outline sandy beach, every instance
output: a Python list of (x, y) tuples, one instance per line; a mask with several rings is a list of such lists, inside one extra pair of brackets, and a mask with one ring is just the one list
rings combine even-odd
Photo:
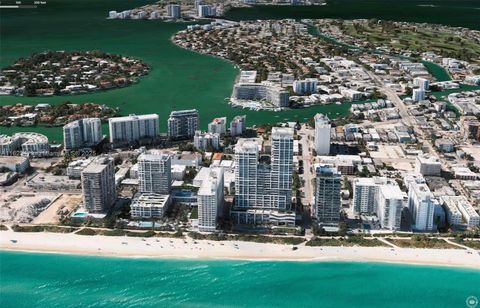
[(293, 250), (291, 245), (268, 244), (249, 242), (225, 241), (219, 242), (202, 240), (163, 238), (145, 238), (102, 236), (86, 236), (71, 234), (49, 233), (28, 233), (8, 231), (0, 231), (0, 249), (8, 250), (76, 254), (101, 256), (165, 258), (218, 259), (269, 260), (310, 261), (344, 261), (383, 262), (416, 264), (480, 268), (480, 255), (478, 251), (462, 249), (421, 249), (378, 247), (311, 247), (299, 245), (297, 250)]

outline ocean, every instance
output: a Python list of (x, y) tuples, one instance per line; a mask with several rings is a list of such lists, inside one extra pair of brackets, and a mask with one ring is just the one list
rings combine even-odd
[(203, 307), (423, 307), (468, 307), (465, 300), (472, 296), (480, 299), (480, 270), (427, 266), (350, 262), (280, 262), (221, 260), (209, 261), (193, 260), (136, 259), (50, 254), (26, 253), (0, 251), (0, 307)]

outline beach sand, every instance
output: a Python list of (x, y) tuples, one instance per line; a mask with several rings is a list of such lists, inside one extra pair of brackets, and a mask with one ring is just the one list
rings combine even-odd
[(293, 250), (291, 245), (267, 244), (261, 243), (234, 241), (216, 241), (166, 238), (147, 238), (100, 236), (87, 236), (72, 234), (50, 233), (45, 232), (33, 233), (28, 233), (8, 231), (0, 231), (0, 249), (8, 250), (76, 254), (102, 256), (160, 258), (223, 259), (306, 261), (343, 261), (382, 262), (467, 267), (480, 269), (480, 252), (469, 249), (422, 249), (379, 247), (311, 247), (300, 245), (297, 250)]

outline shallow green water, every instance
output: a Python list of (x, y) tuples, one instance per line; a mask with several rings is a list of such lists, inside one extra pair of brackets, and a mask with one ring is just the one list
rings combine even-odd
[[(328, 113), (331, 117), (348, 112), (349, 104), (339, 106), (335, 105), (274, 113), (265, 111), (259, 112), (229, 107), (225, 99), (230, 96), (233, 84), (238, 71), (231, 63), (213, 57), (202, 55), (179, 48), (170, 42), (170, 37), (178, 31), (185, 28), (185, 24), (164, 23), (159, 21), (111, 20), (105, 19), (110, 9), (120, 10), (137, 6), (149, 2), (140, 0), (65, 1), (51, 0), (46, 7), (35, 10), (2, 10), (0, 21), (2, 42), (0, 48), (1, 53), (0, 66), (5, 66), (12, 63), (19, 57), (47, 50), (83, 50), (96, 49), (143, 59), (152, 68), (149, 75), (142, 78), (138, 84), (126, 88), (83, 95), (52, 97), (0, 97), (0, 105), (20, 103), (58, 103), (68, 100), (76, 103), (88, 101), (120, 107), (122, 114), (130, 114), (159, 113), (161, 130), (166, 132), (166, 120), (170, 111), (179, 109), (196, 108), (200, 111), (201, 124), (204, 129), (213, 117), (226, 116), (230, 119), (235, 115), (247, 114), (247, 125), (279, 122), (287, 120), (306, 120), (318, 112)], [(55, 140), (61, 141), (61, 128), (51, 128), (41, 127), (36, 130)], [(0, 132), (10, 133), (21, 129), (0, 127)]]
[[(162, 23), (158, 21), (112, 20), (105, 19), (109, 10), (122, 10), (152, 2), (145, 0), (49, 0), (47, 5), (34, 10), (0, 10), (0, 66), (4, 67), (12, 63), (19, 57), (47, 50), (84, 50), (97, 49), (143, 59), (152, 67), (151, 74), (141, 79), (139, 84), (127, 88), (85, 95), (39, 98), (0, 97), (0, 105), (19, 103), (58, 103), (68, 100), (77, 103), (88, 101), (120, 107), (123, 114), (159, 113), (162, 131), (166, 131), (166, 120), (171, 110), (190, 108), (200, 109), (201, 125), (204, 129), (211, 119), (218, 116), (232, 117), (239, 114), (246, 114), (248, 124), (274, 123), (287, 120), (306, 120), (318, 112), (328, 113), (332, 117), (348, 113), (349, 105), (331, 105), (274, 113), (265, 111), (261, 112), (232, 108), (224, 100), (230, 95), (237, 71), (232, 64), (222, 60), (181, 49), (170, 42), (170, 37), (176, 32), (184, 28), (185, 24)], [(478, 1), (462, 0), (399, 1), (387, 0), (329, 0), (329, 5), (321, 7), (259, 7), (248, 10), (232, 10), (227, 17), (238, 19), (304, 17), (322, 18), (327, 17), (349, 18), (372, 17), (387, 19), (424, 21), (479, 28), (478, 18), (480, 13)], [(53, 140), (61, 142), (61, 128), (0, 128), (0, 133), (11, 133), (16, 131), (35, 130), (45, 134)], [(419, 7), (418, 4), (437, 4), (438, 7)]]
[(480, 297), (480, 271), (464, 269), (382, 264), (375, 263), (331, 262), (317, 263), (305, 262), (196, 261), (184, 260), (126, 259), (46, 254), (0, 252), (0, 266), (1, 274), (0, 307), (84, 307), (88, 306), (111, 307), (466, 307), (465, 301), (468, 296)]

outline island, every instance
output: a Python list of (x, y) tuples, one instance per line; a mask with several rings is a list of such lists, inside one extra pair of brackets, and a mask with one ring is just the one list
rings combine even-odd
[(130, 58), (116, 54), (111, 54), (100, 51), (50, 51), (42, 53), (36, 53), (29, 57), (18, 59), (13, 65), (3, 68), (0, 72), (0, 95), (35, 96), (46, 96), (83, 93), (123, 87), (136, 83), (140, 77), (147, 74), (149, 70), (149, 66), (140, 60)]
[[(231, 94), (230, 100), (231, 106), (259, 110), (279, 111), (288, 108), (301, 108), (316, 105), (349, 102), (369, 103), (373, 101), (386, 98), (390, 90), (401, 96), (412, 96), (413, 101), (426, 95), (418, 89), (420, 85), (433, 94), (469, 86), (480, 85), (478, 57), (480, 50), (478, 31), (444, 26), (374, 20), (318, 20), (306, 19), (300, 20), (284, 19), (275, 20), (240, 21), (216, 20), (208, 24), (189, 25), (173, 37), (173, 42), (181, 47), (201, 53), (219, 57), (230, 61), (241, 70)], [(415, 44), (404, 44), (411, 41)]]
[(114, 108), (99, 104), (88, 102), (77, 104), (72, 103), (68, 100), (60, 104), (51, 105), (46, 103), (37, 104), (37, 105), (20, 104), (0, 106), (0, 126), (23, 126), (23, 127), (40, 125), (51, 126), (62, 126), (73, 121), (84, 118), (98, 118), (105, 122), (109, 118), (119, 116), (119, 108)]

